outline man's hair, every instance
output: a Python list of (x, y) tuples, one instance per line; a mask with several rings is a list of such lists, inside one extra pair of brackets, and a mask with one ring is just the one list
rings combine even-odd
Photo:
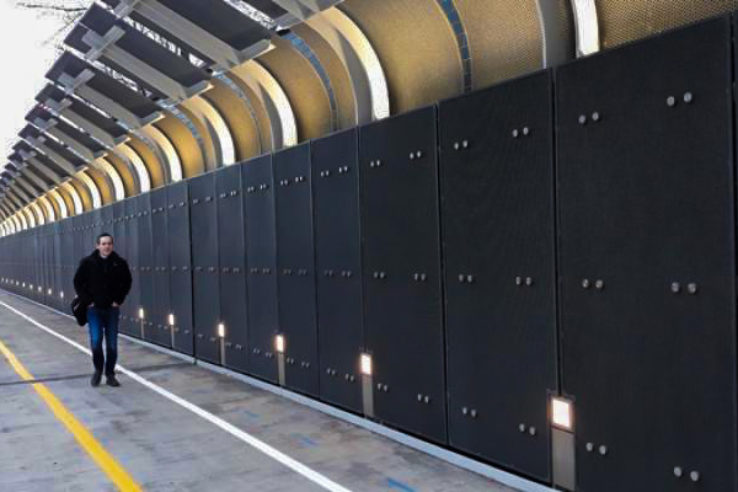
[(113, 236), (110, 234), (105, 232), (97, 236), (96, 244), (100, 244), (102, 238), (106, 237), (110, 237), (112, 242), (114, 242)]

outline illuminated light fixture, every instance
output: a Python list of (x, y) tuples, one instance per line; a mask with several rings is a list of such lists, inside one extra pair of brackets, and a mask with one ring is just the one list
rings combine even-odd
[(48, 289), (47, 294), (48, 295), (52, 295), (53, 291), (52, 293), (52, 289)]
[(552, 421), (553, 425), (567, 431), (571, 431), (573, 427), (572, 405), (570, 401), (556, 397), (552, 397), (551, 401), (552, 407)]
[(62, 298), (64, 298), (64, 293), (62, 290), (60, 293), (60, 298), (64, 299)]
[(224, 338), (225, 336), (225, 327), (224, 323), (219, 323), (217, 327), (217, 333), (220, 338)]
[(168, 317), (168, 323), (170, 326), (174, 326), (175, 324), (175, 318), (174, 314), (169, 314)]
[(25, 289), (26, 284), (24, 281), (22, 284), (22, 288), (23, 286)]
[(145, 315), (144, 309), (141, 306), (138, 311), (138, 315), (139, 319), (144, 319)]
[(369, 376), (372, 375), (372, 359), (370, 355), (366, 354), (361, 354), (360, 361), (361, 370), (362, 374)]
[(275, 340), (275, 348), (278, 353), (284, 353), (285, 351), (285, 339), (283, 335), (276, 335)]
[(42, 292), (42, 286), (38, 286), (38, 292)]

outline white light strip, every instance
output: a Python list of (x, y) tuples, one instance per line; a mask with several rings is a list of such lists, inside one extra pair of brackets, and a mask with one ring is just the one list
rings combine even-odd
[(59, 207), (61, 219), (64, 219), (68, 217), (68, 212), (67, 208), (66, 203), (60, 193), (55, 189), (49, 191), (49, 195), (56, 201), (58, 207)]
[(598, 52), (600, 49), (599, 31), (597, 9), (595, 0), (573, 0), (574, 17), (576, 37), (576, 49), (578, 57), (585, 56)]

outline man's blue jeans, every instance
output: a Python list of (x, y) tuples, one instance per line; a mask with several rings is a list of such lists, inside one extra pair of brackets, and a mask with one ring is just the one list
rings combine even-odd
[[(102, 373), (105, 368), (105, 376), (112, 376), (117, 362), (117, 343), (119, 312), (119, 308), (114, 307), (106, 308), (99, 308), (95, 306), (88, 308), (87, 314), (90, 338), (90, 344), (93, 356), (93, 364), (97, 373)], [(103, 335), (104, 335), (106, 347), (106, 357), (104, 356), (102, 347)]]

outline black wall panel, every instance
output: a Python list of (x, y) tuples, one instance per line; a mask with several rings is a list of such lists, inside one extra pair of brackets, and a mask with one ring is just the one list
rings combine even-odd
[[(550, 441), (547, 411), (549, 394), (556, 391), (556, 331), (554, 226), (552, 73), (545, 72), (442, 103), (439, 109), (443, 233), (446, 298), (447, 367), (449, 403), (449, 439), (450, 445), (543, 480), (550, 480)], [(536, 434), (518, 430), (521, 423)]]
[(375, 414), (379, 419), (437, 442), (446, 441), (445, 392), (439, 233), (439, 215), (436, 140), (436, 108), (426, 108), (363, 127), (359, 132), (362, 193), (362, 213), (365, 313), (366, 342), (374, 360), (374, 381), (382, 387), (382, 391), (375, 391), (374, 402)]
[(280, 327), (286, 339), (286, 356), (285, 376), (286, 386), (315, 396), (319, 393), (318, 338), (317, 330), (314, 255), (310, 161), (310, 147), (307, 143), (275, 153), (273, 157), (274, 179), (276, 190), (277, 258), (279, 313)]
[[(559, 192), (562, 371), (564, 391), (576, 400), (577, 478), (579, 490), (680, 490), (691, 483), (689, 473), (698, 471), (700, 490), (736, 490), (736, 329), (734, 181), (730, 29), (729, 19), (722, 18), (579, 61), (557, 71), (558, 131), (557, 183)], [(685, 470), (681, 481), (674, 476), (675, 466)], [(597, 451), (604, 445), (605, 457)]]
[(137, 218), (139, 233), (138, 242), (140, 305), (144, 310), (145, 317), (144, 321), (145, 325), (144, 338), (148, 341), (161, 343), (160, 334), (155, 321), (153, 262), (154, 264), (151, 222), (151, 193), (145, 193), (137, 196), (138, 208)]
[(169, 273), (169, 261), (167, 227), (167, 190), (163, 187), (151, 192), (150, 197), (151, 210), (152, 268), (151, 272), (153, 291), (153, 298), (150, 319), (153, 323), (151, 336), (153, 341), (164, 346), (171, 346), (171, 332), (168, 322), (168, 316), (170, 312)]
[(275, 210), (272, 173), (272, 157), (267, 155), (252, 160), (242, 164), (242, 185), (244, 201), (248, 305), (248, 345), (250, 349), (250, 370), (252, 374), (271, 381), (277, 381), (277, 366), (274, 350), (274, 337), (279, 329), (277, 295)]
[(192, 285), (189, 201), (188, 186), (187, 182), (178, 182), (167, 187), (167, 230), (168, 250), (170, 265), (170, 286), (171, 312), (174, 316), (174, 348), (190, 355), (194, 354), (194, 331)]
[(140, 287), (139, 252), (138, 203), (136, 197), (132, 197), (125, 200), (125, 211), (124, 232), (126, 245), (127, 257), (132, 276), (132, 284), (130, 292), (122, 313), (126, 317), (120, 320), (120, 330), (135, 336), (140, 336), (140, 331), (141, 320), (139, 316), (139, 310), (141, 306)]
[(219, 342), (217, 338), (217, 326), (220, 319), (219, 298), (218, 251), (217, 212), (215, 198), (215, 183), (213, 174), (206, 174), (189, 180), (190, 203), (193, 275), (193, 292), (195, 351), (197, 356), (211, 362), (218, 363), (220, 358), (219, 353)]
[(362, 409), (360, 377), (358, 361), (364, 346), (362, 296), (361, 241), (359, 200), (358, 139), (357, 129), (352, 129), (312, 142), (312, 166), (317, 292), (317, 308), (320, 364), (320, 395), (323, 399), (358, 412)]
[(220, 277), (220, 305), (221, 321), (225, 326), (225, 365), (246, 372), (248, 365), (248, 345), (247, 314), (243, 202), (241, 194), (241, 166), (234, 165), (218, 170), (215, 174), (216, 190), (218, 201), (218, 238)]

